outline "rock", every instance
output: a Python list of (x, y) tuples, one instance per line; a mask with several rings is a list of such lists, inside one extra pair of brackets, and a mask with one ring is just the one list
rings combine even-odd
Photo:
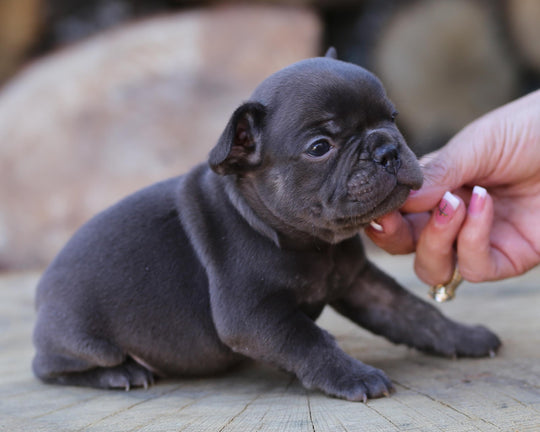
[(31, 65), (0, 91), (0, 267), (12, 269), (27, 269), (41, 267), (48, 263), (78, 226), (94, 214), (126, 195), (148, 184), (184, 172), (196, 163), (204, 161), (209, 150), (215, 143), (233, 110), (248, 97), (256, 85), (266, 76), (290, 63), (317, 54), (320, 34), (320, 24), (315, 14), (302, 8), (232, 6), (185, 12), (151, 19), (112, 30), (66, 49)]

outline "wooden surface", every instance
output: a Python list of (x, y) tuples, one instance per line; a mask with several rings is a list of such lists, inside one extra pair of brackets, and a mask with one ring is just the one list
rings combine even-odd
[[(291, 376), (262, 365), (249, 364), (219, 377), (160, 382), (147, 390), (111, 391), (44, 385), (31, 376), (30, 365), (32, 356), (31, 333), (34, 318), (33, 297), (37, 275), (3, 275), (0, 280), (0, 431), (323, 431), (540, 431), (540, 267), (519, 279), (475, 286), (463, 284), (453, 302), (442, 307), (448, 315), (470, 323), (484, 323), (498, 333), (505, 346), (494, 359), (453, 360), (430, 357), (399, 346), (395, 346), (356, 327), (331, 311), (325, 311), (319, 322), (334, 334), (343, 348), (352, 355), (386, 371), (393, 381), (397, 391), (389, 398), (371, 400), (366, 404), (348, 402), (327, 397), (315, 391), (307, 391)], [(410, 258), (381, 256), (375, 261), (419, 295), (425, 296), (427, 288), (413, 276)]]

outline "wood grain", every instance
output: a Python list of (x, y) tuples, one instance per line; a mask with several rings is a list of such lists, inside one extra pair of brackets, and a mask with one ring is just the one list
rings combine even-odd
[[(327, 397), (318, 392), (305, 390), (294, 377), (264, 365), (249, 363), (227, 374), (210, 378), (162, 381), (147, 390), (111, 391), (43, 385), (33, 377), (30, 368), (32, 356), (31, 333), (34, 319), (33, 296), (38, 274), (4, 275), (0, 280), (0, 431), (217, 431), (221, 432), (242, 431), (337, 431), (452, 431), (540, 431), (540, 324), (538, 319), (540, 308), (540, 267), (519, 279), (474, 286), (466, 283), (460, 287), (456, 300), (442, 307), (448, 315), (463, 321), (487, 325), (498, 333), (504, 345), (497, 357), (490, 359), (444, 359), (428, 356), (387, 342), (366, 332), (329, 310), (320, 318), (320, 324), (331, 331), (345, 350), (363, 361), (385, 370), (394, 382), (397, 391), (389, 398), (372, 400), (365, 404), (348, 402)], [(410, 258), (379, 255), (375, 260), (417, 294), (426, 296), (427, 288), (414, 277)]]

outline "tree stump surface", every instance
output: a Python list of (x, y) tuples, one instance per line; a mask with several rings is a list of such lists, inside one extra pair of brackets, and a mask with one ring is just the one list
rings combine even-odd
[[(148, 390), (112, 391), (45, 385), (33, 377), (30, 366), (33, 354), (31, 334), (35, 318), (33, 300), (38, 274), (6, 274), (0, 277), (0, 389), (0, 431), (310, 431), (448, 431), (540, 431), (540, 286), (540, 267), (520, 278), (474, 286), (465, 282), (460, 288), (454, 301), (441, 306), (447, 315), (467, 323), (482, 323), (498, 333), (505, 345), (495, 358), (452, 360), (425, 355), (401, 346), (396, 346), (357, 327), (330, 310), (325, 311), (318, 323), (335, 335), (342, 348), (356, 358), (387, 371), (397, 390), (391, 397), (356, 403), (330, 398), (318, 392), (304, 389), (294, 377), (267, 366), (251, 363), (217, 377), (160, 381)], [(380, 254), (373, 258), (379, 265), (419, 295), (426, 297), (427, 288), (413, 275), (411, 257), (391, 257)]]

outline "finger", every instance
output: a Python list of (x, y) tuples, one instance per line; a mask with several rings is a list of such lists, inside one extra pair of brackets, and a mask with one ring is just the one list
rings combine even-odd
[(379, 247), (392, 254), (405, 254), (413, 252), (415, 249), (416, 242), (409, 222), (397, 211), (395, 211), (377, 219), (375, 224), (372, 224), (365, 229), (367, 236)]
[(430, 220), (421, 233), (417, 245), (415, 261), (415, 271), (420, 279), (430, 285), (433, 285), (447, 282), (451, 278), (455, 265), (456, 258), (454, 244), (466, 214), (465, 205), (461, 198), (447, 191), (433, 212)]
[(404, 211), (411, 212), (425, 211), (434, 207), (446, 191), (453, 191), (472, 182), (485, 178), (486, 174), (494, 165), (494, 152), (484, 151), (490, 143), (491, 134), (485, 131), (485, 126), (483, 122), (476, 121), (461, 131), (439, 150), (424, 156), (420, 161), (424, 176), (424, 182), (421, 189), (412, 193), (403, 207)]
[(414, 252), (421, 232), (430, 219), (430, 214), (426, 212), (411, 214), (402, 214), (396, 211), (379, 218), (376, 223), (367, 227), (365, 231), (368, 237), (379, 247), (391, 254), (406, 254)]
[(416, 251), (416, 246), (419, 238), (426, 225), (428, 224), (431, 217), (431, 212), (423, 212), (419, 213), (403, 214), (404, 219), (406, 220), (409, 225), (414, 239), (415, 249)]
[(515, 275), (515, 270), (511, 261), (500, 251), (492, 246), (491, 235), (494, 215), (493, 200), (484, 188), (475, 185), (468, 209), (467, 216), (458, 238), (457, 254), (460, 271), (464, 279), (473, 282), (480, 282), (490, 280), (496, 280)]
[(419, 162), (423, 170), (424, 180), (421, 189), (415, 191), (411, 191), (409, 197), (401, 209), (406, 212), (412, 212), (425, 211), (433, 209), (441, 199), (445, 192), (454, 189), (453, 184), (450, 186), (446, 178), (450, 170), (452, 170), (452, 160), (445, 156), (445, 150), (444, 148), (428, 154), (421, 158)]

